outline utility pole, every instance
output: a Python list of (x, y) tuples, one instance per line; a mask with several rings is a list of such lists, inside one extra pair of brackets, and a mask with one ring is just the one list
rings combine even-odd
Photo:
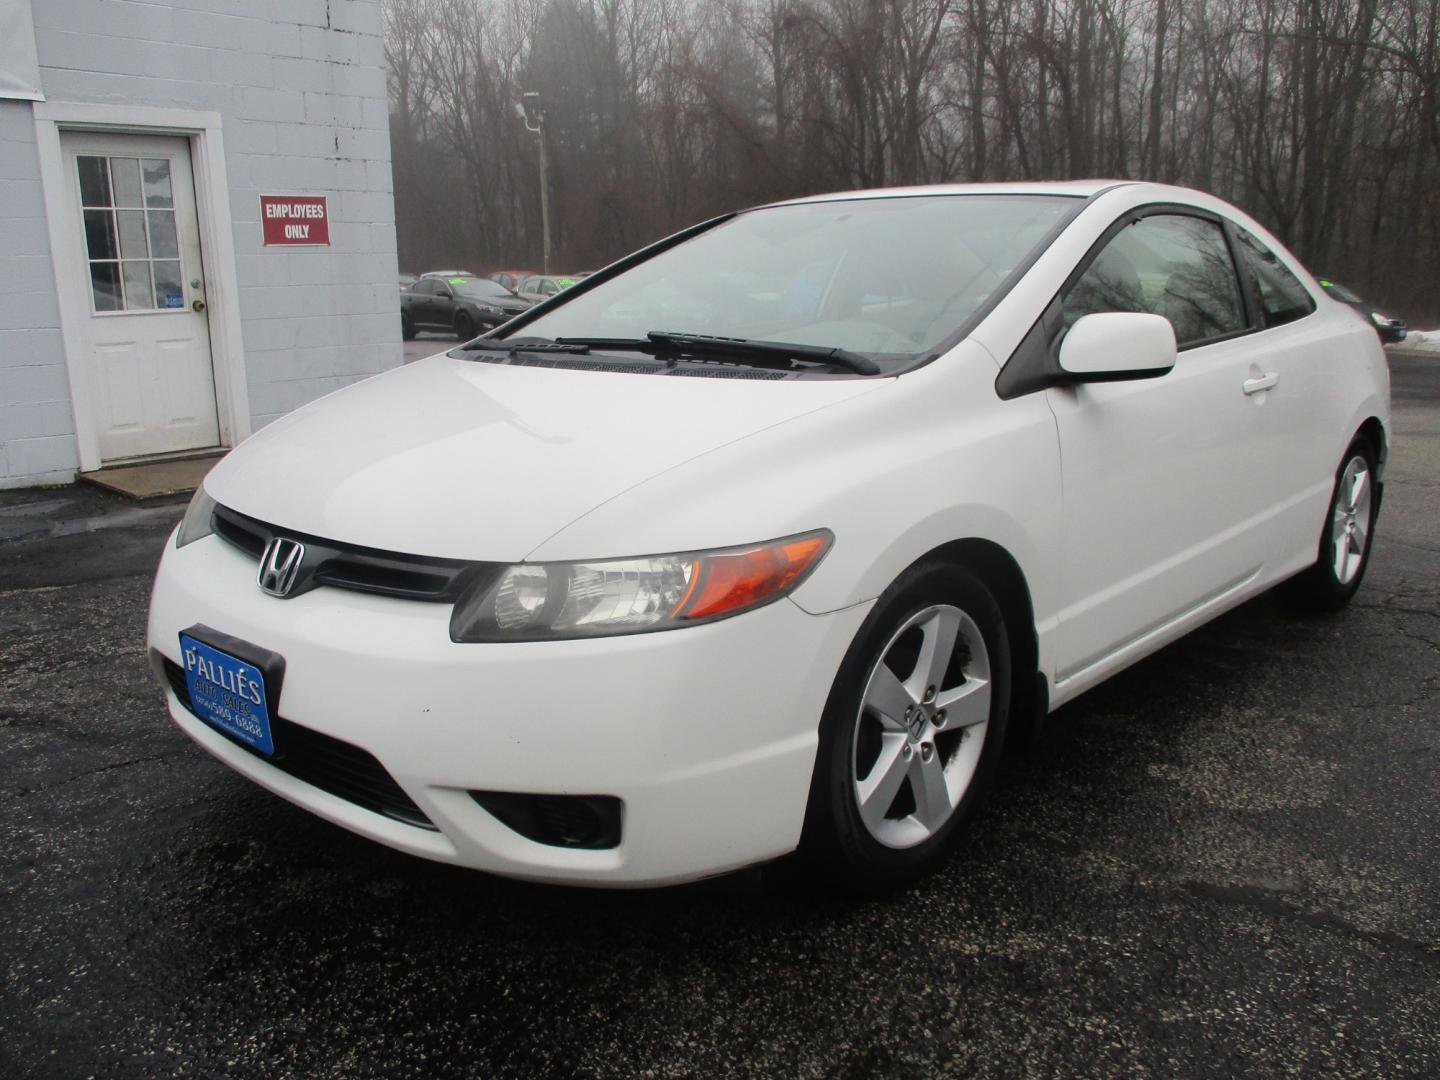
[(539, 92), (524, 92), (522, 96), (522, 104), (520, 108), (527, 129), (538, 137), (543, 245), (543, 260), (542, 273), (548, 276), (551, 272), (552, 252), (549, 195), (547, 142), (544, 127), (545, 114), (540, 104)]

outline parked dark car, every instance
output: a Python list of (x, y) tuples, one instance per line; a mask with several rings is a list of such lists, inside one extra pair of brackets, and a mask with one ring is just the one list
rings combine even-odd
[(468, 340), (482, 331), (499, 325), (533, 305), (498, 283), (488, 279), (465, 275), (448, 277), (424, 276), (401, 294), (402, 337), (410, 341), (420, 329), (451, 331), (463, 340)]
[(1330, 278), (1319, 277), (1318, 282), (1332, 298), (1351, 307), (1372, 325), (1384, 343), (1400, 343), (1407, 337), (1407, 326), (1405, 321), (1386, 314), (1339, 283)]

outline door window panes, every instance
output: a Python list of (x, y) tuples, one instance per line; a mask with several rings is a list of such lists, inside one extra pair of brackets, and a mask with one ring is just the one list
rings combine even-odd
[(1212, 221), (1183, 215), (1151, 215), (1126, 226), (1106, 246), (1067, 295), (1063, 307), (1066, 327), (1084, 315), (1102, 312), (1142, 312), (1162, 315), (1172, 323), (1180, 348), (1244, 330), (1247, 326), (1239, 280), (1221, 227)]
[(94, 311), (132, 311), (177, 310), (185, 306), (170, 160), (80, 155), (77, 164)]
[(114, 217), (112, 212), (97, 210), (84, 210), (84, 216), (88, 253), (90, 260), (113, 260), (118, 258), (118, 249), (114, 232)]
[(121, 264), (123, 277), (125, 306), (128, 310), (151, 309), (155, 307), (151, 278), (147, 263), (139, 261), (126, 261)]
[(172, 309), (184, 307), (184, 296), (181, 272), (181, 265), (179, 261), (156, 261), (152, 264), (155, 296), (155, 306), (162, 309)]
[(1271, 328), (1302, 318), (1315, 310), (1315, 304), (1308, 292), (1291, 271), (1287, 269), (1274, 253), (1253, 235), (1237, 227), (1241, 251), (1259, 295), (1264, 327)]
[(138, 207), (143, 206), (139, 164), (138, 159), (114, 157), (109, 159), (110, 162), (115, 205), (127, 207)]
[(120, 255), (123, 260), (146, 260), (149, 256), (146, 229), (145, 214), (143, 210), (117, 210), (116, 219), (120, 241)]
[(178, 258), (179, 253), (174, 212), (159, 212), (152, 210), (147, 215), (152, 256), (157, 259)]
[(170, 164), (169, 159), (142, 159), (141, 164), (142, 168), (146, 205), (151, 208), (173, 208), (173, 197), (171, 181)]
[(119, 278), (119, 262), (97, 262), (91, 264), (92, 292), (95, 311), (114, 311), (123, 310), (123, 303)]
[(79, 176), (82, 204), (88, 206), (110, 206), (111, 202), (108, 170), (104, 157), (83, 156), (78, 159)]

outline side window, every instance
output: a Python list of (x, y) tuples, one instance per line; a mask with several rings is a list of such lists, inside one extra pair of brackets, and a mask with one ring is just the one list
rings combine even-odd
[(433, 279), (421, 279), (412, 287), (412, 291), (420, 295), (433, 295), (435, 291)]
[(1158, 314), (1172, 322), (1178, 346), (1183, 347), (1246, 329), (1247, 323), (1239, 281), (1222, 229), (1215, 223), (1198, 217), (1165, 214), (1145, 217), (1126, 227), (1111, 240), (1068, 293), (1063, 303), (1064, 324), (1067, 328), (1083, 315), (1104, 312), (1136, 312)]
[(546, 296), (553, 295), (558, 291), (556, 284), (552, 279), (544, 279), (541, 284), (539, 291)]
[(1237, 226), (1236, 231), (1240, 238), (1243, 257), (1259, 295), (1264, 328), (1270, 328), (1288, 323), (1304, 317), (1315, 310), (1315, 303), (1301, 283), (1270, 249), (1254, 236)]

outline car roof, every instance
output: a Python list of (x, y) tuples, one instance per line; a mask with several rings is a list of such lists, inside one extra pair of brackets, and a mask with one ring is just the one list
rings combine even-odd
[(775, 206), (850, 200), (945, 195), (1052, 195), (1089, 198), (1115, 187), (1136, 185), (1135, 181), (1112, 179), (1091, 179), (1064, 181), (1032, 181), (999, 183), (922, 185), (845, 191), (795, 198), (765, 205)]
[(804, 197), (766, 205), (771, 206), (824, 203), (834, 201), (932, 196), (997, 195), (1045, 195), (1077, 198), (1104, 215), (1153, 204), (1173, 204), (1191, 207), (1225, 216), (1272, 247), (1285, 247), (1264, 226), (1236, 206), (1203, 191), (1153, 182), (1118, 179), (1090, 179), (1067, 181), (1030, 181), (976, 184), (944, 184), (850, 191)]

